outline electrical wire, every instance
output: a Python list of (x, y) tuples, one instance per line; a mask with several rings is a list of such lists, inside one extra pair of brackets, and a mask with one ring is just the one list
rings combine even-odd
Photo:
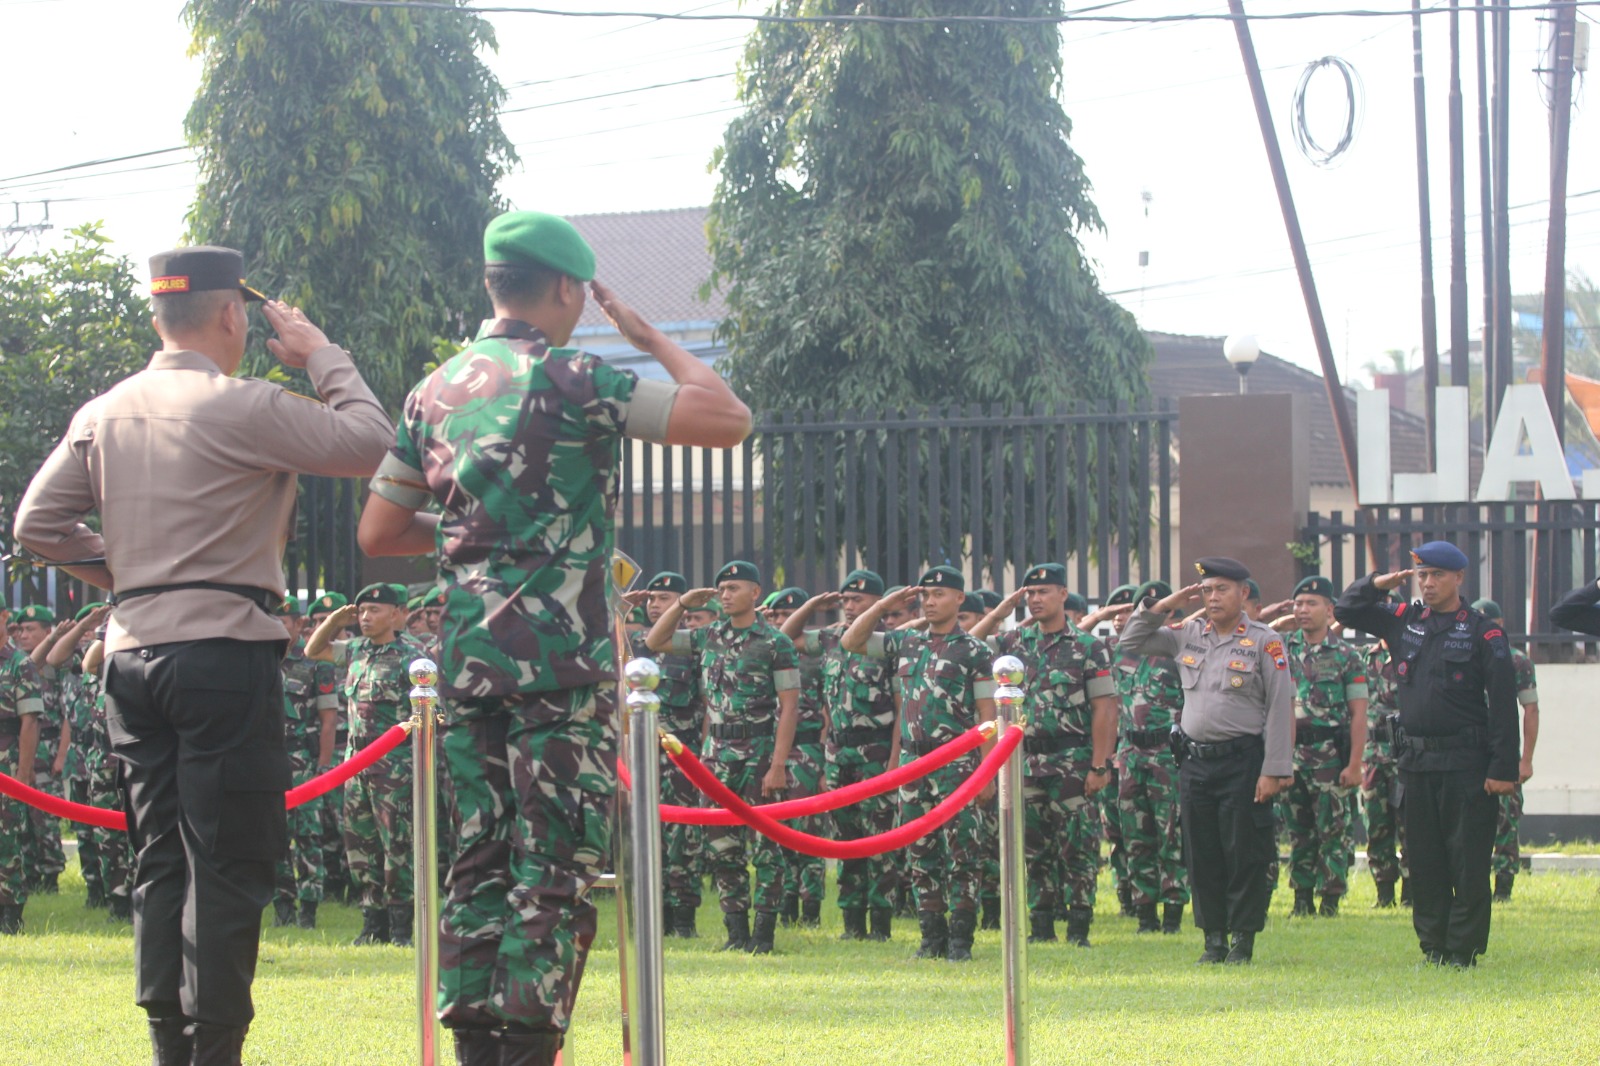
[[(1352, 65), (1337, 56), (1325, 56), (1308, 64), (1302, 72), (1293, 97), (1293, 132), (1296, 145), (1307, 160), (1317, 167), (1328, 167), (1348, 150), (1354, 139), (1361, 116), (1362, 92), (1359, 76)], [(1324, 147), (1312, 133), (1306, 112), (1308, 90), (1314, 77), (1319, 71), (1331, 68), (1340, 75), (1344, 86), (1346, 103), (1344, 130), (1339, 140), (1331, 147)]]

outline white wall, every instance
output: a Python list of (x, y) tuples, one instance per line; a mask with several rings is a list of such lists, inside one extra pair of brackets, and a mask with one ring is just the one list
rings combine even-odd
[(1542, 815), (1600, 815), (1600, 722), (1595, 713), (1600, 696), (1600, 663), (1594, 664), (1546, 664), (1536, 666), (1540, 714), (1540, 732), (1534, 754), (1534, 775), (1524, 788), (1524, 813)]

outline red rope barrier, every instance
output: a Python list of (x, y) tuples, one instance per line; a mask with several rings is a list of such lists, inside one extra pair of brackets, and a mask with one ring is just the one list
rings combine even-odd
[[(285, 807), (293, 809), (334, 789), (391, 752), (410, 736), (409, 723), (394, 726), (342, 764), (285, 793)], [(13, 777), (0, 773), (0, 794), (21, 801), (55, 816), (76, 822), (121, 831), (128, 830), (124, 812), (90, 806), (61, 799), (26, 785)]]
[(983, 789), (1022, 740), (1025, 732), (1021, 727), (1011, 727), (966, 781), (925, 815), (885, 833), (849, 841), (834, 841), (798, 831), (783, 825), (746, 802), (720, 781), (690, 751), (669, 752), (669, 758), (703, 793), (735, 814), (741, 822), (787, 848), (815, 857), (842, 859), (864, 858), (903, 847), (942, 826)]
[[(980, 746), (988, 740), (992, 730), (986, 724), (967, 731), (926, 755), (869, 779), (811, 797), (757, 806), (756, 810), (771, 818), (785, 820), (833, 811), (890, 791), (943, 767)], [(732, 812), (720, 807), (709, 808), (661, 805), (660, 818), (663, 822), (697, 825), (736, 825), (741, 823)], [(632, 783), (627, 767), (618, 761), (618, 773), (623, 786), (631, 789)]]

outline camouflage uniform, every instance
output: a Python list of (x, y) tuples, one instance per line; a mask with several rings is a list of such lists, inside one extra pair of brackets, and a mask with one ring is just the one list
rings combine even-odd
[[(0, 772), (15, 777), (19, 769), (20, 749), (20, 728), (24, 716), (43, 714), (44, 702), (38, 672), (28, 656), (12, 643), (0, 644)], [(27, 830), (29, 807), (19, 802), (0, 799), (0, 908), (14, 908), (20, 926), (20, 909), (26, 902), (28, 894), (22, 848)]]
[[(701, 749), (705, 715), (697, 660), (691, 655), (652, 653), (646, 642), (647, 634), (640, 632), (629, 638), (633, 657), (656, 660), (662, 675), (656, 694), (660, 698), (659, 727), (673, 734), (691, 751)], [(701, 867), (704, 835), (701, 826), (662, 822), (664, 903), (669, 907), (699, 907), (702, 897)], [(660, 803), (681, 806), (702, 806), (702, 796), (690, 781), (662, 753), (660, 771)]]
[(1178, 797), (1178, 765), (1170, 746), (1170, 733), (1181, 721), (1184, 697), (1181, 675), (1174, 659), (1164, 656), (1119, 655), (1114, 666), (1121, 706), (1118, 790), (1118, 808), (1129, 873), (1131, 900), (1136, 907), (1163, 903), (1169, 907), (1186, 905), (1191, 897), (1183, 859)]
[[(123, 800), (119, 786), (120, 764), (113, 754), (106, 726), (105, 698), (99, 674), (83, 675), (80, 687), (91, 711), (85, 756), (89, 777), (89, 804), (98, 807), (122, 810)], [(131, 897), (135, 858), (131, 835), (125, 832), (80, 824), (78, 828), (81, 856), (87, 839), (90, 853), (96, 859), (103, 893), (113, 917), (131, 921)]]
[(1289, 634), (1285, 643), (1297, 692), (1294, 705), (1296, 721), (1295, 774), (1287, 793), (1287, 821), (1291, 844), (1290, 878), (1298, 896), (1315, 892), (1335, 899), (1345, 894), (1354, 853), (1350, 824), (1353, 812), (1353, 789), (1337, 782), (1349, 759), (1350, 701), (1368, 699), (1366, 671), (1358, 648), (1332, 635), (1311, 646), (1301, 630)]
[[(1520, 868), (1520, 851), (1518, 829), (1523, 807), (1523, 790), (1519, 783), (1512, 794), (1499, 797), (1499, 809), (1493, 850), (1492, 869), (1496, 875), (1514, 875)], [(1522, 709), (1538, 703), (1535, 669), (1532, 662), (1523, 652), (1512, 649), (1512, 658), (1516, 676), (1517, 698)]]
[[(49, 675), (35, 666), (43, 701), (43, 711), (39, 724), (39, 737), (34, 760), (34, 788), (58, 798), (65, 798), (65, 786), (54, 777), (53, 764), (60, 745), (65, 714), (63, 685), (57, 672), (49, 669)], [(31, 888), (45, 887), (45, 891), (54, 892), (58, 877), (65, 870), (65, 856), (62, 844), (59, 818), (30, 805), (23, 838), (23, 856), (25, 875)]]
[[(89, 804), (89, 767), (88, 760), (93, 714), (92, 695), (86, 698), (81, 669), (81, 656), (74, 652), (73, 657), (59, 669), (46, 667), (42, 674), (47, 670), (58, 675), (63, 691), (64, 716), (70, 727), (71, 739), (63, 771), (63, 781), (66, 798), (77, 803)], [(78, 863), (87, 891), (87, 905), (98, 906), (104, 904), (104, 887), (99, 878), (99, 860), (95, 852), (99, 842), (86, 836), (83, 824), (76, 825)]]
[[(439, 681), (447, 717), (442, 740), (461, 820), (459, 845), (440, 924), (440, 1020), (454, 1028), (528, 1032), (557, 1043), (567, 1029), (598, 917), (588, 895), (607, 859), (616, 782), (616, 649), (612, 646), (607, 599), (621, 443), (631, 418), (660, 421), (661, 393), (575, 349), (550, 349), (542, 332), (514, 319), (486, 321), (473, 344), (433, 372), (407, 397), (394, 451), (381, 468), (373, 490), (414, 508), (426, 504), (383, 479), (424, 482), (443, 511), (438, 537), (444, 604), (440, 620)], [(654, 395), (655, 410), (639, 407), (645, 393)]]
[[(353, 885), (359, 889), (363, 908), (403, 907), (414, 903), (414, 882), (412, 834), (413, 774), (411, 746), (404, 744), (346, 783), (344, 838), (348, 865)], [(390, 728), (409, 718), (409, 664), (422, 655), (421, 645), (400, 632), (391, 641), (379, 644), (363, 636), (333, 644), (336, 664), (347, 666), (346, 701), (351, 711), (347, 758), (377, 739)]]
[[(793, 642), (759, 616), (749, 628), (737, 629), (725, 617), (700, 629), (674, 632), (670, 652), (697, 656), (709, 728), (702, 756), (724, 784), (750, 803), (763, 803), (762, 782), (772, 763), (779, 710), (778, 694), (800, 688), (799, 660)], [(739, 826), (707, 826), (705, 843), (724, 915), (750, 911), (777, 914), (781, 902), (785, 860), (781, 848), (766, 837)], [(756, 871), (753, 906), (746, 850), (753, 835), (749, 863)]]
[(1381, 642), (1375, 641), (1366, 648), (1366, 672), (1369, 690), (1367, 743), (1364, 753), (1364, 769), (1361, 793), (1365, 814), (1368, 865), (1376, 884), (1389, 887), (1408, 874), (1403, 856), (1404, 826), (1399, 809), (1399, 774), (1393, 744), (1393, 726), (1388, 717), (1398, 712), (1394, 691), (1397, 675), (1388, 652)]
[[(286, 706), (286, 740), (293, 783), (297, 787), (316, 777), (321, 745), (321, 713), (338, 706), (332, 692), (323, 693), (318, 683), (318, 661), (305, 658), (303, 644), (290, 648), (281, 665)], [(326, 873), (323, 861), (321, 808), (325, 797), (320, 797), (288, 811), (287, 822), (290, 853), (277, 864), (275, 900), (284, 901), (322, 902)]]
[[(318, 813), (325, 889), (353, 891), (344, 843), (344, 817), (346, 786), (341, 785), (322, 795)], [(313, 678), (319, 695), (333, 695), (335, 710), (335, 738), (330, 769), (343, 763), (348, 745), (349, 717), (346, 702), (346, 669), (333, 663), (316, 661)]]
[[(817, 795), (821, 789), (825, 760), (823, 737), (826, 708), (823, 701), (824, 665), (821, 655), (798, 649), (801, 683), (798, 701), (798, 724), (788, 768), (792, 784), (786, 798), (801, 799)], [(785, 849), (781, 852), (786, 860), (782, 889), (787, 907), (790, 898), (797, 898), (806, 903), (806, 914), (814, 914), (825, 897), (825, 860)], [(827, 820), (822, 816), (810, 816), (789, 823), (797, 830), (820, 836)]]
[[(1062, 893), (1068, 897), (1070, 920), (1088, 922), (1086, 911), (1092, 909), (1099, 854), (1098, 839), (1091, 837), (1091, 827), (1100, 820), (1100, 804), (1085, 796), (1085, 779), (1092, 761), (1093, 699), (1114, 696), (1110, 654), (1104, 641), (1069, 624), (1059, 631), (1047, 633), (1037, 626), (1028, 626), (999, 635), (994, 644), (999, 655), (1015, 655), (1024, 662), (1025, 711), (1028, 734), (1024, 742), (1025, 836), (1029, 879), (1028, 904), (1036, 923), (1052, 922)], [(1057, 884), (1058, 858), (1065, 854), (1065, 885)]]

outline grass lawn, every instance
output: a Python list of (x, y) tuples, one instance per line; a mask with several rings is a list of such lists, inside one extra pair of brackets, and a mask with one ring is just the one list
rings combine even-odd
[[(1093, 950), (1037, 944), (1030, 949), (1032, 1061), (1041, 1065), (1109, 1059), (1140, 1063), (1593, 1063), (1600, 1055), (1600, 879), (1578, 873), (1519, 877), (1514, 902), (1496, 906), (1490, 954), (1471, 972), (1424, 967), (1405, 910), (1373, 912), (1371, 880), (1361, 877), (1339, 920), (1287, 920), (1291, 894), (1281, 888), (1251, 968), (1195, 967), (1201, 939), (1191, 928), (1179, 937), (1135, 936), (1132, 921), (1103, 913), (1092, 929)], [(821, 932), (778, 931), (779, 954), (763, 959), (719, 954), (721, 922), (709, 902), (700, 914), (701, 940), (667, 942), (668, 1053), (672, 1062), (736, 1066), (1002, 1062), (998, 934), (980, 933), (971, 965), (916, 962), (914, 924), (900, 921), (892, 944), (840, 944), (837, 909), (827, 908)], [(83, 908), (83, 886), (73, 870), (64, 878), (62, 894), (29, 902), (24, 936), (0, 940), (0, 1060), (6, 1066), (148, 1063), (143, 1014), (131, 1004), (131, 931)], [(258, 1019), (246, 1047), (246, 1063), (299, 1066), (414, 1063), (413, 954), (399, 949), (347, 947), (360, 924), (353, 909), (328, 905), (316, 931), (265, 929), (256, 989)], [(620, 1063), (615, 937), (609, 899), (604, 897), (601, 929), (577, 1011), (570, 1062), (585, 1066)]]

